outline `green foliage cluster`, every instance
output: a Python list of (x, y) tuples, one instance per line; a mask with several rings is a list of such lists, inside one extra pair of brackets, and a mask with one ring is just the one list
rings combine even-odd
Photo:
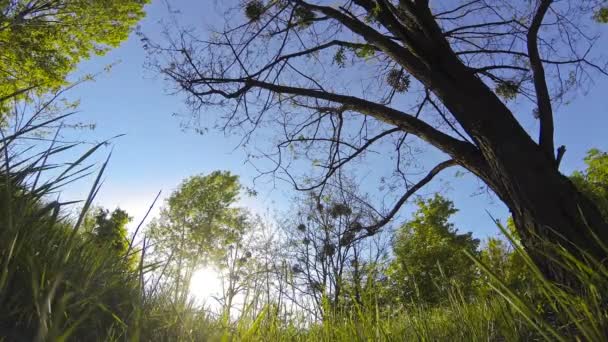
[[(341, 47), (337, 49), (335, 54), (333, 58), (333, 63), (343, 69), (346, 65), (347, 57), (346, 53), (349, 52), (354, 54), (357, 58), (366, 59), (372, 58), (375, 54), (376, 50), (371, 44), (366, 44), (361, 47), (357, 48), (347, 48)], [(409, 82), (409, 78), (408, 75), (401, 75), (393, 81), (398, 82), (393, 84), (404, 84), (403, 81)], [(394, 86), (388, 78), (389, 85)], [(406, 84), (409, 86), (409, 83)], [(399, 85), (396, 87), (400, 87)]]
[(392, 281), (391, 285), (403, 302), (411, 301), (416, 303), (439, 304), (448, 300), (448, 289), (455, 287), (460, 289), (466, 297), (472, 295), (475, 281), (477, 277), (474, 262), (461, 251), (465, 250), (471, 254), (478, 255), (479, 240), (473, 238), (471, 233), (460, 234), (449, 221), (450, 216), (457, 212), (452, 202), (438, 195), (429, 199), (417, 201), (418, 209), (413, 219), (407, 222), (397, 233), (394, 243), (393, 249), (395, 257), (387, 272)]
[[(509, 246), (508, 242), (504, 240), (496, 238), (491, 238), (486, 242), (486, 246), (480, 251), (479, 260), (496, 274), (509, 288), (521, 293), (530, 293), (532, 285), (531, 281), (532, 277), (526, 270), (524, 261), (519, 253), (515, 253), (513, 249)], [(478, 283), (479, 289), (482, 295), (489, 295), (493, 290), (486, 285), (490, 282), (489, 277), (482, 273)]]
[(259, 21), (265, 10), (265, 7), (263, 2), (259, 0), (252, 0), (248, 2), (247, 2), (244, 9), (245, 15), (250, 21)]
[(310, 26), (316, 17), (316, 14), (312, 11), (311, 10), (301, 6), (299, 6), (295, 8), (294, 12), (294, 16), (300, 27), (305, 28)]
[(342, 68), (345, 67), (345, 60), (346, 58), (345, 53), (345, 49), (342, 47), (340, 47), (336, 52), (335, 56), (334, 54), (333, 62), (337, 65)]
[[(279, 4), (283, 6), (287, 5), (287, 2), (283, 1), (272, 1), (268, 4), (266, 4), (260, 0), (250, 0), (244, 3), (243, 10), (246, 18), (252, 22), (258, 22), (267, 10), (274, 5)], [(311, 10), (306, 7), (297, 5), (293, 7), (293, 12), (292, 17), (294, 25), (300, 28), (304, 29), (310, 26), (316, 18), (316, 14)]]
[(363, 59), (368, 59), (374, 56), (376, 52), (376, 50), (373, 46), (369, 44), (365, 44), (362, 48), (355, 49), (354, 51), (356, 56)]
[(161, 207), (160, 217), (151, 224), (149, 229), (151, 240), (157, 242), (157, 250), (169, 254), (173, 251), (187, 259), (202, 262), (223, 255), (223, 247), (235, 241), (241, 234), (242, 210), (233, 206), (238, 200), (242, 189), (237, 176), (227, 171), (215, 171), (208, 175), (200, 175), (191, 177), (185, 180), (167, 200), (165, 206)]
[(587, 154), (584, 160), (587, 167), (585, 171), (576, 171), (570, 177), (580, 191), (594, 201), (598, 206), (604, 217), (608, 219), (608, 153), (600, 151), (596, 149), (591, 149)]
[(595, 20), (600, 23), (604, 23), (604, 24), (608, 23), (608, 7), (600, 7), (602, 8), (598, 9), (594, 15), (594, 20)]
[(126, 225), (132, 220), (126, 211), (119, 209), (121, 208), (116, 209), (110, 214), (108, 210), (100, 208), (94, 217), (95, 225), (93, 228), (93, 232), (94, 236), (99, 243), (105, 246), (108, 246), (119, 254), (127, 253), (129, 246), (128, 234)]
[(126, 39), (132, 28), (144, 15), (143, 7), (150, 0), (60, 0), (52, 1), (0, 0), (0, 103), (26, 90), (34, 88), (40, 93), (50, 90), (54, 90), (66, 84), (65, 78), (76, 66), (81, 61), (93, 55), (102, 55)]

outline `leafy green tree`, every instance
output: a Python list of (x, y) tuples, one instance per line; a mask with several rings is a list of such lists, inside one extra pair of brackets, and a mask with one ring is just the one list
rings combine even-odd
[(149, 229), (156, 254), (172, 260), (172, 276), (174, 280), (174, 289), (175, 299), (185, 299), (190, 279), (196, 268), (203, 264), (222, 258), (226, 252), (225, 247), (235, 242), (242, 233), (242, 227), (243, 211), (239, 208), (234, 207), (239, 198), (242, 187), (238, 180), (238, 176), (234, 175), (227, 171), (215, 171), (208, 175), (199, 175), (187, 178), (167, 200), (165, 206), (161, 208), (160, 217), (151, 223)]
[(99, 254), (107, 254), (115, 266), (126, 271), (136, 271), (140, 259), (140, 255), (136, 249), (130, 249), (130, 239), (127, 224), (133, 220), (127, 212), (119, 208), (112, 211), (100, 207), (96, 207), (89, 210), (84, 219), (82, 235), (89, 240), (92, 241)]
[[(491, 270), (506, 285), (511, 289), (519, 292), (526, 291), (532, 286), (529, 271), (521, 255), (513, 250), (505, 240), (494, 238), (489, 238), (484, 248), (480, 250), (479, 260)], [(479, 280), (479, 286), (480, 294), (483, 296), (489, 293), (491, 289), (488, 285), (490, 280), (483, 271)], [(512, 220), (508, 220), (510, 221), (512, 226)]]
[(587, 166), (586, 171), (577, 171), (572, 174), (570, 178), (574, 182), (578, 189), (594, 201), (602, 213), (603, 216), (608, 219), (608, 153), (599, 151), (598, 149), (591, 149), (588, 152), (584, 160)]
[(144, 15), (143, 7), (150, 0), (0, 0), (0, 105), (9, 98), (22, 97), (28, 90), (35, 89), (39, 92), (56, 89), (66, 83), (65, 78), (75, 68), (78, 63), (94, 54), (101, 55), (125, 40), (132, 28)]
[(127, 212), (117, 207), (111, 214), (107, 209), (98, 209), (97, 213), (94, 218), (95, 222), (93, 233), (96, 241), (102, 244), (111, 246), (119, 255), (123, 256), (127, 251), (129, 247), (128, 232), (126, 226), (132, 219)]
[(398, 294), (406, 303), (413, 301), (431, 304), (439, 304), (446, 300), (450, 289), (457, 288), (467, 296), (473, 293), (473, 284), (477, 274), (474, 264), (462, 251), (466, 250), (476, 256), (479, 240), (473, 238), (471, 233), (460, 234), (449, 219), (457, 211), (454, 207), (452, 202), (437, 194), (429, 200), (418, 200), (418, 209), (414, 215), (413, 219), (404, 224), (397, 233), (393, 246), (395, 257), (387, 272)]

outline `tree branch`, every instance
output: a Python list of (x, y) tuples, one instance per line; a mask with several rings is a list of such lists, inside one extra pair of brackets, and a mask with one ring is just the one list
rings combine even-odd
[(439, 148), (463, 164), (474, 166), (479, 160), (479, 153), (476, 147), (470, 143), (459, 140), (436, 129), (425, 122), (411, 115), (395, 109), (373, 102), (356, 97), (332, 93), (311, 89), (272, 84), (256, 80), (249, 79), (245, 81), (245, 88), (249, 89), (253, 87), (265, 89), (273, 92), (285, 94), (290, 94), (325, 100), (342, 104), (345, 110), (350, 110), (371, 116), (383, 122), (400, 128)]
[(554, 142), (554, 127), (551, 100), (546, 80), (545, 73), (538, 47), (538, 34), (544, 18), (553, 0), (540, 0), (540, 4), (533, 18), (532, 23), (527, 35), (527, 46), (530, 63), (533, 74), (533, 81), (536, 93), (538, 110), (540, 123), (539, 144), (541, 148), (550, 160), (555, 161)]
[(367, 232), (356, 239), (362, 239), (373, 235), (378, 232), (379, 229), (390, 222), (409, 198), (424, 186), (430, 182), (435, 176), (445, 169), (459, 164), (455, 160), (451, 159), (439, 164), (429, 171), (429, 173), (417, 183), (410, 187), (402, 197), (398, 200), (389, 213), (376, 223), (370, 226), (363, 227)]

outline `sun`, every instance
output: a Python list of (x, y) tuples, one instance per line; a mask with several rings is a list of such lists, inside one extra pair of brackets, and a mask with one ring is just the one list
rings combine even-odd
[(204, 305), (210, 307), (215, 307), (219, 303), (212, 297), (217, 297), (221, 295), (222, 291), (222, 282), (217, 272), (212, 268), (206, 266), (195, 271), (192, 277), (190, 284), (189, 292), (197, 304)]

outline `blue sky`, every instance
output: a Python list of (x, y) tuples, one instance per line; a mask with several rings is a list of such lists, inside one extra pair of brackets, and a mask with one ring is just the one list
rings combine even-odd
[[(181, 127), (182, 120), (173, 113), (188, 114), (180, 96), (168, 94), (168, 84), (144, 67), (145, 53), (137, 36), (132, 35), (130, 39), (105, 56), (91, 59), (80, 66), (78, 73), (98, 73), (107, 65), (119, 61), (110, 72), (100, 75), (95, 82), (85, 84), (70, 93), (70, 97), (81, 100), (79, 121), (96, 124), (96, 129), (66, 132), (68, 138), (89, 141), (100, 141), (119, 134), (126, 135), (114, 141), (112, 158), (105, 176), (105, 182), (96, 202), (108, 208), (120, 207), (127, 210), (138, 222), (160, 189), (166, 197), (186, 177), (219, 169), (228, 170), (241, 176), (242, 183), (250, 187), (257, 172), (244, 162), (246, 153), (237, 147), (239, 136), (226, 136), (214, 129), (202, 135)], [(563, 160), (562, 171), (567, 174), (583, 167), (582, 159), (586, 151), (593, 147), (608, 150), (608, 142), (605, 131), (608, 126), (608, 99), (605, 94), (608, 87), (608, 79), (598, 76), (586, 95), (581, 94), (568, 106), (560, 108), (556, 114), (556, 142), (567, 146), (568, 150)], [(460, 211), (452, 221), (463, 230), (472, 230), (477, 237), (493, 236), (497, 231), (487, 213), (503, 219), (508, 215), (505, 206), (486, 195), (474, 195), (480, 183), (469, 176), (453, 178), (455, 171), (450, 170), (423, 192), (427, 194), (439, 189), (454, 201)], [(259, 212), (268, 209), (287, 210), (287, 199), (294, 195), (289, 185), (278, 183), (276, 189), (269, 178), (263, 182), (256, 185), (259, 197), (243, 199), (243, 204)], [(183, 8), (186, 3), (189, 9), (183, 13), (185, 19), (204, 28), (210, 24), (216, 24), (221, 15), (215, 11), (212, 1), (191, 1), (181, 0), (172, 2), (176, 8)], [(141, 22), (142, 31), (152, 35), (160, 29), (159, 20), (166, 17), (166, 9), (161, 1), (155, 1), (147, 7), (148, 16)], [(68, 188), (63, 194), (64, 198), (75, 199), (87, 197), (89, 182), (81, 181)], [(537, 124), (533, 119), (523, 124), (532, 131)], [(98, 160), (105, 158), (110, 149), (106, 149), (97, 155)], [(403, 211), (402, 219), (411, 211), (411, 206)], [(387, 164), (376, 167), (393, 167)]]

